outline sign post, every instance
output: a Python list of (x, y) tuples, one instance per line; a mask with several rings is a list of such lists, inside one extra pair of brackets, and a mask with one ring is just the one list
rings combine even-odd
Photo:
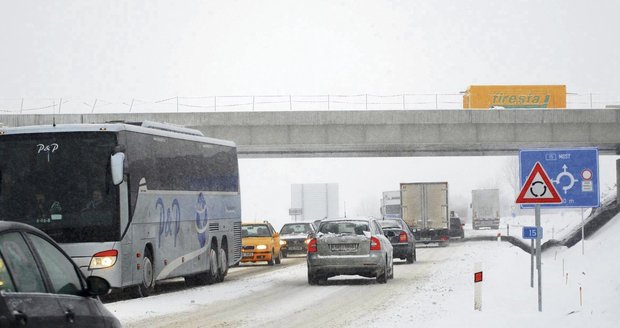
[(538, 278), (538, 310), (542, 313), (542, 289), (541, 250), (541, 237), (539, 232), (541, 227), (540, 224), (540, 204), (546, 204), (561, 203), (562, 201), (555, 187), (549, 178), (545, 170), (539, 162), (536, 162), (524, 183), (522, 188), (516, 201), (519, 204), (535, 204), (535, 223), (536, 227), (535, 231), (536, 243), (536, 263)]
[(534, 245), (534, 241), (538, 236), (542, 239), (543, 233), (542, 226), (539, 230), (537, 227), (524, 226), (523, 228), (522, 235), (523, 239), (531, 239), (531, 249), (530, 247), (531, 261), (530, 260), (531, 268), (530, 285), (532, 289), (534, 286), (534, 252), (535, 250)]
[[(541, 258), (541, 238), (539, 234), (537, 234), (536, 239), (536, 263), (538, 279), (538, 308), (539, 312), (542, 312), (542, 281)], [(541, 228), (540, 227), (540, 204), (536, 204), (535, 209), (535, 224), (537, 229)]]
[(481, 295), (482, 291), (482, 279), (483, 281), (482, 263), (477, 261), (474, 265), (474, 309), (480, 311), (481, 311), (482, 303), (482, 297)]
[(294, 217), (294, 222), (297, 222), (297, 216), (303, 214), (303, 209), (301, 208), (289, 208), (289, 215)]
[(531, 266), (530, 287), (533, 288), (534, 288), (534, 254), (535, 250), (534, 245), (534, 239), (531, 239), (531, 246), (530, 250), (531, 256)]

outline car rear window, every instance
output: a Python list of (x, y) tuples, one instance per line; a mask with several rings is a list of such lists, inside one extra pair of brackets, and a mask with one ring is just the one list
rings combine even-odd
[(280, 234), (285, 234), (304, 233), (309, 233), (310, 229), (308, 225), (306, 224), (287, 224), (282, 227)]
[(397, 228), (401, 229), (402, 228), (398, 221), (392, 220), (379, 220), (377, 221), (382, 228)]
[(320, 227), (319, 232), (325, 233), (342, 234), (360, 235), (364, 235), (364, 231), (370, 231), (369, 227), (368, 222), (364, 221), (336, 221), (334, 222), (323, 222)]

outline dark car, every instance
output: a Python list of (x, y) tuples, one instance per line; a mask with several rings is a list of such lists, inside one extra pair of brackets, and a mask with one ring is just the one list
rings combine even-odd
[(121, 327), (120, 322), (103, 305), (96, 297), (108, 293), (110, 289), (109, 283), (103, 278), (92, 276), (85, 279), (80, 270), (65, 252), (47, 235), (34, 227), (16, 222), (0, 221), (0, 327), (28, 326), (35, 327)]
[(450, 228), (449, 233), (450, 237), (457, 238), (464, 238), (464, 230), (463, 228), (464, 224), (455, 212), (451, 212), (450, 221)]
[(416, 248), (415, 239), (413, 234), (405, 222), (399, 218), (388, 218), (384, 219), (380, 219), (377, 221), (381, 226), (386, 236), (390, 241), (392, 245), (394, 258), (399, 258), (408, 262), (406, 263), (412, 263), (416, 261)]
[(280, 237), (281, 251), (284, 258), (291, 254), (307, 254), (307, 245), (309, 241), (316, 233), (313, 223), (307, 222), (296, 222), (294, 223), (287, 223), (283, 225), (280, 231)]

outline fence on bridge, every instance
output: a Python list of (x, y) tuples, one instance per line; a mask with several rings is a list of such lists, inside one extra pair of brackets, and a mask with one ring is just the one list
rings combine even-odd
[[(326, 111), (349, 110), (424, 110), (447, 109), (462, 109), (462, 94), (409, 94), (387, 95), (359, 94), (357, 95), (267, 95), (233, 96), (173, 97), (165, 99), (150, 100), (140, 99), (117, 99), (41, 98), (14, 98), (0, 99), (0, 113), (5, 114), (101, 113), (192, 112), (236, 112), (259, 111)], [(605, 108), (609, 107), (620, 108), (620, 94), (598, 94), (590, 93), (584, 94), (568, 93), (567, 98), (567, 109)]]

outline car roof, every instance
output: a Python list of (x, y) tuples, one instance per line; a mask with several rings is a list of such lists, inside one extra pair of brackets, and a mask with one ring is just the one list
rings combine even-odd
[(389, 218), (385, 219), (381, 219), (376, 221), (381, 224), (382, 223), (387, 224), (395, 224), (400, 225), (401, 221), (401, 219), (396, 219)]
[(378, 221), (385, 221), (389, 220), (396, 221), (403, 221), (403, 219), (401, 218), (379, 218)]
[(352, 218), (333, 218), (325, 219), (321, 220), (321, 223), (326, 222), (345, 221), (364, 221), (368, 222), (374, 219), (375, 218), (367, 217), (356, 217)]
[(11, 221), (6, 221), (0, 220), (0, 232), (8, 231), (13, 230), (17, 230), (33, 232), (39, 234), (45, 235), (42, 231), (32, 226), (23, 223)]

